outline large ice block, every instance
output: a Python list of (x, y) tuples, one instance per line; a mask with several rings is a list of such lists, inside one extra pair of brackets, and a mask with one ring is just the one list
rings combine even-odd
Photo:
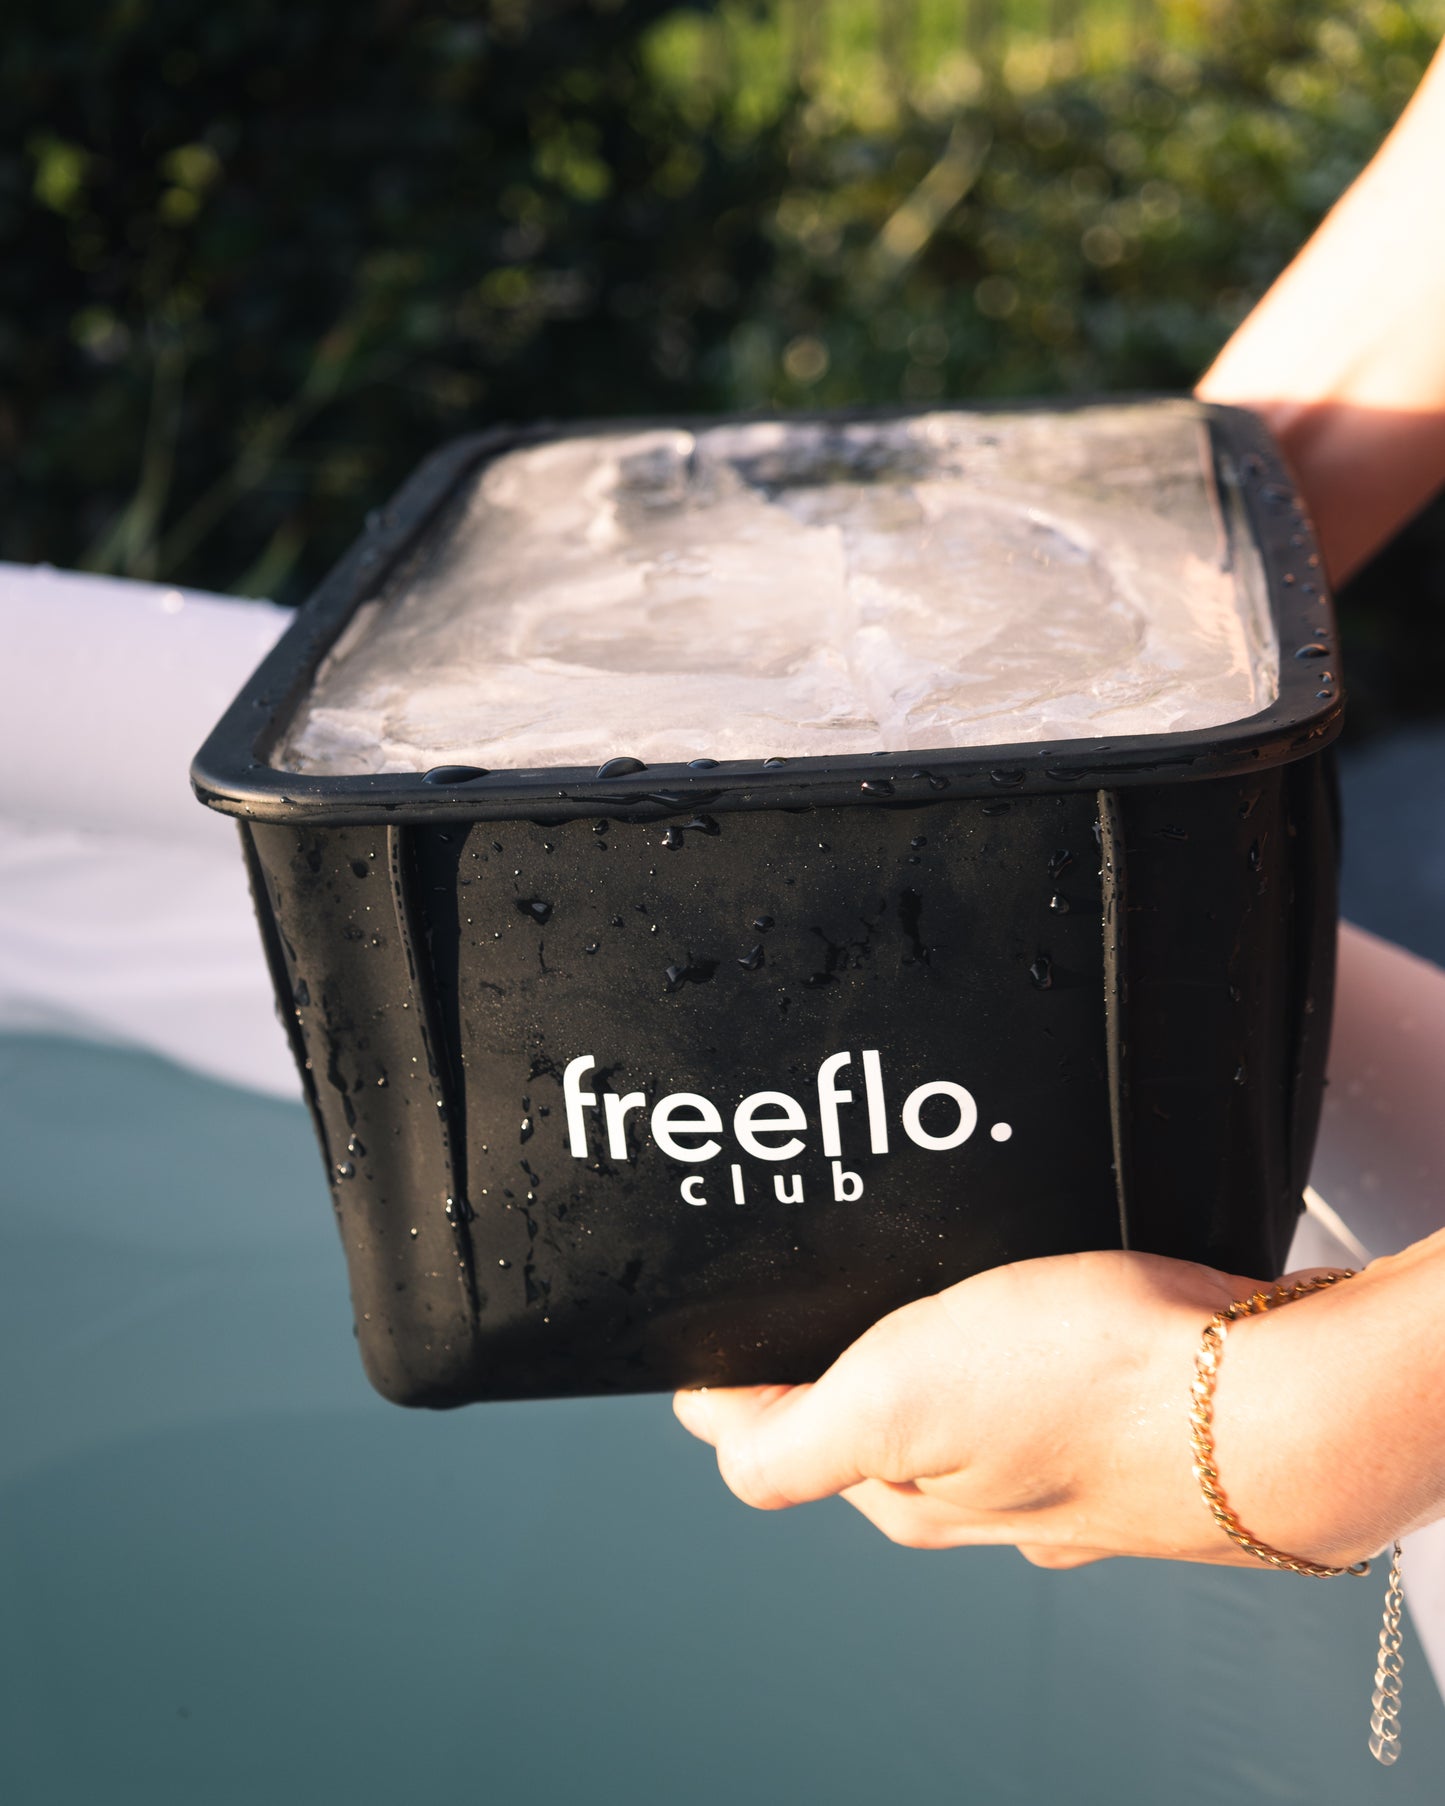
[(1274, 702), (1279, 656), (1258, 558), (1249, 535), (1230, 533), (1232, 476), (1216, 472), (1200, 410), (1185, 400), (1040, 413), (940, 411), (904, 418), (769, 421), (597, 431), (522, 445), (481, 466), (444, 525), (357, 616), (325, 662), (279, 756), (288, 769), (333, 775), (417, 771), (453, 762), (493, 768), (585, 767), (622, 751), (651, 763), (914, 750), (1174, 733), (1242, 720)]

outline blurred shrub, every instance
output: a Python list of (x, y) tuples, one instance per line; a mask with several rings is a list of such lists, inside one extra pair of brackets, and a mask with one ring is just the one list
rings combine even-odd
[(1426, 3), (1250, 0), (1006, 0), (735, 0), (709, 9), (656, 0), (50, 0), (11, 0), (0, 95), (0, 553), (296, 599), (417, 459), (444, 437), (494, 419), (1187, 386), (1378, 142), (1423, 71), (1440, 21)]

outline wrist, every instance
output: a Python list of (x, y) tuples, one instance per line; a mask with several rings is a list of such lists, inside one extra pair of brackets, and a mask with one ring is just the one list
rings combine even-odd
[(1445, 1261), (1445, 1244), (1377, 1263), (1349, 1282), (1231, 1326), (1213, 1403), (1216, 1465), (1231, 1506), (1252, 1536), (1298, 1557), (1344, 1566), (1373, 1553), (1407, 1530), (1445, 1512), (1445, 1460), (1439, 1452), (1445, 1427), (1438, 1382), (1445, 1356), (1436, 1322)]

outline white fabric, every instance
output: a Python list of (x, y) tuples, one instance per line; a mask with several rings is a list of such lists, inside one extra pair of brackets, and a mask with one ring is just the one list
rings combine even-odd
[(54, 1031), (141, 1045), (224, 1080), (289, 1097), (300, 1095), (296, 1073), (274, 1012), (233, 825), (197, 803), (186, 780), (189, 761), (229, 701), (292, 617), (283, 609), (129, 582), (0, 564), (0, 983), (0, 1028)]
[[(272, 999), (233, 828), (194, 800), (185, 778), (190, 759), (225, 706), (291, 618), (282, 609), (131, 583), (0, 565), (0, 1029), (42, 1029), (134, 1044), (233, 1083), (289, 1097), (300, 1090)], [(1361, 930), (1344, 927), (1330, 1076), (1313, 1179), (1318, 1195), (1291, 1248), (1289, 1267), (1350, 1264), (1406, 1246), (1445, 1222), (1445, 972)], [(1405, 1575), (1411, 1615), (1445, 1691), (1445, 1525), (1444, 1520), (1408, 1539)]]
[[(1395, 1252), (1445, 1225), (1445, 974), (1431, 963), (1348, 925), (1341, 931), (1340, 969), (1325, 1107), (1311, 1180), (1360, 1247), (1331, 1253), (1327, 1230), (1313, 1217), (1306, 1218), (1291, 1254), (1290, 1266), (1358, 1264), (1361, 1249), (1367, 1257)], [(1445, 1694), (1445, 1519), (1406, 1539), (1403, 1571), (1411, 1615), (1441, 1689)]]

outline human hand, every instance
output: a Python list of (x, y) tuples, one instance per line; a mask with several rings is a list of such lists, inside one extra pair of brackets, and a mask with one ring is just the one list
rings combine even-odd
[[(723, 1479), (744, 1502), (769, 1510), (840, 1494), (894, 1541), (922, 1549), (1011, 1542), (1038, 1566), (1070, 1567), (1119, 1553), (1254, 1566), (1214, 1525), (1192, 1470), (1188, 1416), (1194, 1356), (1204, 1326), (1218, 1308), (1259, 1288), (1261, 1282), (1143, 1253), (1102, 1252), (1041, 1259), (989, 1271), (894, 1312), (862, 1335), (814, 1385), (681, 1391), (673, 1404), (685, 1428), (716, 1447)], [(1320, 1346), (1329, 1305), (1368, 1283), (1364, 1280), (1232, 1327), (1216, 1390), (1215, 1445), (1227, 1495), (1250, 1532), (1293, 1553), (1332, 1563), (1370, 1552), (1393, 1531), (1370, 1517), (1369, 1485), (1332, 1485), (1331, 1407), (1352, 1408)]]

